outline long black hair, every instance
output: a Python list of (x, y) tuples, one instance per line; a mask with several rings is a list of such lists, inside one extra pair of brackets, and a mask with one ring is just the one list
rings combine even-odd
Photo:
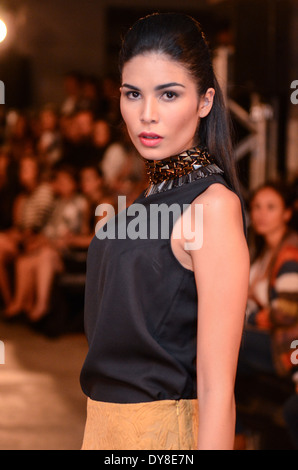
[(233, 156), (231, 137), (231, 128), (230, 121), (222, 93), (214, 72), (211, 55), (205, 36), (199, 23), (189, 15), (177, 13), (154, 13), (138, 20), (126, 34), (123, 40), (119, 58), (119, 69), (121, 74), (126, 63), (136, 56), (150, 52), (162, 53), (185, 66), (197, 84), (199, 96), (203, 96), (209, 88), (213, 88), (215, 92), (213, 107), (208, 116), (202, 119), (198, 131), (198, 139), (201, 146), (207, 147), (209, 153), (214, 156), (219, 166), (224, 170), (226, 179), (230, 186), (240, 195), (240, 190), (235, 162)]

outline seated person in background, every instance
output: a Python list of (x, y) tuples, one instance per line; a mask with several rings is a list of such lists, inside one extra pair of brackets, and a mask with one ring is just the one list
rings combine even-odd
[(26, 245), (23, 255), (18, 258), (16, 265), (16, 292), (13, 300), (6, 311), (6, 316), (10, 318), (24, 312), (32, 322), (38, 321), (48, 313), (50, 305), (50, 299), (54, 278), (57, 273), (63, 272), (63, 257), (69, 248), (67, 241), (70, 234), (87, 234), (89, 229), (88, 220), (89, 214), (88, 205), (85, 198), (78, 193), (75, 171), (71, 167), (61, 166), (56, 171), (53, 183), (53, 187), (56, 197), (55, 206), (50, 219), (40, 234), (33, 239)]
[(103, 175), (103, 177), (107, 185), (113, 190), (115, 190), (114, 185), (123, 172), (125, 172), (127, 164), (130, 164), (130, 157), (131, 153), (136, 151), (132, 147), (129, 137), (127, 133), (126, 129), (121, 129), (121, 133), (120, 137), (117, 141), (113, 141), (107, 148), (100, 163), (100, 169)]
[(95, 231), (98, 220), (95, 214), (97, 207), (101, 204), (109, 204), (116, 208), (117, 201), (114, 193), (106, 186), (101, 172), (97, 166), (87, 166), (80, 171), (80, 181), (81, 191), (88, 201), (89, 211), (89, 231), (85, 234), (81, 234), (69, 233), (67, 239), (68, 246), (72, 248), (84, 249), (87, 250), (92, 239), (95, 235)]
[(93, 136), (93, 143), (95, 147), (97, 155), (95, 164), (100, 165), (104, 155), (107, 149), (112, 142), (112, 134), (111, 127), (105, 119), (99, 118), (94, 121)]
[(252, 197), (250, 207), (251, 221), (256, 240), (260, 246), (255, 248), (252, 257), (253, 261), (251, 265), (250, 280), (247, 308), (247, 323), (245, 329), (243, 342), (240, 352), (238, 370), (238, 380), (244, 375), (262, 372), (281, 376), (291, 376), (293, 365), (291, 361), (292, 350), (291, 345), (292, 341), (298, 339), (298, 233), (289, 228), (289, 224), (292, 214), (291, 201), (288, 201), (288, 191), (279, 184), (267, 183), (256, 190)]
[(8, 269), (8, 265), (15, 260), (22, 251), (25, 244), (33, 237), (42, 230), (47, 223), (53, 209), (54, 199), (52, 188), (49, 184), (41, 181), (39, 164), (35, 156), (30, 155), (22, 158), (19, 164), (19, 182), (22, 189), (20, 194), (15, 200), (13, 207), (13, 226), (7, 230), (0, 233), (0, 295), (5, 307), (12, 301), (12, 287), (10, 284)]
[(106, 184), (115, 195), (117, 199), (118, 195), (126, 196), (127, 200), (127, 205), (130, 205), (148, 185), (148, 180), (144, 163), (142, 158), (132, 146), (126, 130), (122, 130), (122, 138), (117, 142), (112, 143), (105, 152), (103, 159), (100, 165), (104, 180)]
[(89, 110), (79, 110), (74, 115), (61, 120), (62, 142), (62, 157), (60, 161), (66, 164), (71, 165), (78, 169), (80, 169), (87, 164), (98, 164), (98, 151), (93, 141), (94, 123), (94, 114)]
[(77, 105), (77, 109), (88, 109), (92, 111), (96, 116), (100, 111), (100, 83), (99, 79), (95, 76), (83, 76), (81, 83), (81, 95), (78, 101)]
[(126, 196), (126, 207), (130, 206), (141, 193), (141, 192), (145, 190), (148, 185), (148, 180), (145, 169), (144, 165), (140, 166), (141, 161), (135, 152), (127, 153), (126, 160), (126, 164), (122, 171), (117, 176), (114, 180), (110, 182), (110, 189), (114, 192), (116, 196)]
[(5, 136), (5, 143), (9, 146), (12, 160), (17, 163), (22, 159), (24, 155), (30, 153), (34, 153), (34, 137), (32, 134), (32, 130), (30, 126), (30, 120), (26, 113), (18, 111), (12, 110), (7, 113), (6, 121)]
[(37, 143), (37, 149), (39, 157), (39, 160), (42, 164), (44, 168), (45, 172), (49, 172), (57, 163), (61, 159), (62, 155), (62, 146), (60, 132), (58, 125), (59, 123), (58, 114), (53, 106), (48, 105), (40, 111), (39, 120), (39, 133)]
[(0, 231), (8, 230), (12, 226), (13, 222), (13, 206), (19, 190), (15, 173), (14, 165), (11, 161), (11, 156), (8, 148), (4, 147), (0, 147)]
[(70, 71), (65, 74), (63, 78), (64, 98), (60, 111), (62, 115), (68, 116), (74, 113), (78, 108), (82, 93), (82, 82), (83, 78), (80, 72), (74, 71)]
[(298, 232), (298, 173), (297, 175), (293, 182), (292, 183), (293, 203), (293, 216), (291, 222), (291, 227)]

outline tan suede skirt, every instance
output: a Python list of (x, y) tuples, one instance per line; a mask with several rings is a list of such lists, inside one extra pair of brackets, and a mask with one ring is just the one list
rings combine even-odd
[(87, 409), (87, 417), (82, 450), (197, 450), (198, 423), (198, 400), (166, 400), (133, 404), (118, 404), (94, 401), (88, 398)]

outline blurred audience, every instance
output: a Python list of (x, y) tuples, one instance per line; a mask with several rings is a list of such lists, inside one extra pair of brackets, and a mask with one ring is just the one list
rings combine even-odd
[(87, 199), (89, 203), (90, 211), (90, 233), (93, 237), (95, 233), (95, 227), (97, 222), (95, 213), (97, 208), (99, 204), (109, 204), (114, 207), (116, 207), (116, 193), (111, 190), (113, 189), (109, 187), (104, 179), (101, 171), (98, 166), (87, 166), (81, 170), (80, 175), (80, 180), (81, 190)]
[(101, 108), (105, 116), (109, 123), (113, 125), (118, 125), (121, 120), (119, 101), (120, 94), (119, 85), (118, 79), (110, 75), (104, 77), (101, 84), (101, 88), (102, 92), (101, 97)]
[(38, 123), (39, 129), (38, 127), (37, 150), (41, 165), (43, 165), (45, 171), (50, 171), (53, 166), (62, 158), (62, 151), (61, 136), (59, 128), (59, 116), (54, 106), (48, 105), (41, 112), (39, 116)]
[(0, 232), (8, 229), (12, 226), (13, 222), (13, 209), (14, 201), (18, 193), (18, 183), (15, 164), (12, 161), (9, 149), (4, 147), (0, 148)]
[(111, 143), (113, 138), (112, 135), (112, 131), (111, 127), (108, 122), (108, 121), (103, 118), (99, 118), (95, 120), (93, 128), (93, 144), (96, 150), (96, 163), (100, 166), (105, 153), (107, 149)]
[(85, 262), (75, 263), (77, 259), (84, 260), (97, 226), (96, 208), (101, 204), (110, 204), (117, 213), (118, 195), (125, 195), (129, 204), (140, 194), (147, 184), (143, 163), (129, 143), (126, 134), (122, 133), (119, 106), (119, 85), (113, 77), (104, 77), (101, 81), (96, 77), (84, 75), (78, 72), (69, 72), (63, 77), (64, 97), (62, 104), (47, 104), (39, 110), (22, 111), (1, 107), (0, 176), (0, 303), (3, 319), (14, 322), (23, 312), (33, 325), (50, 313), (54, 282), (66, 273), (85, 273)]
[(71, 71), (65, 74), (63, 83), (64, 87), (64, 92), (65, 96), (63, 102), (61, 106), (61, 114), (64, 116), (69, 116), (77, 111), (82, 92), (82, 73), (74, 71)]
[(68, 123), (68, 134), (64, 136), (62, 161), (77, 168), (81, 168), (87, 164), (98, 164), (97, 159), (97, 151), (93, 141), (94, 123), (94, 118), (93, 113), (89, 110), (81, 110), (76, 112), (73, 116), (69, 117), (70, 121)]
[(96, 77), (88, 76), (83, 78), (82, 82), (81, 91), (81, 95), (80, 100), (78, 106), (81, 109), (87, 109), (91, 111), (96, 116), (101, 112), (100, 93), (100, 88), (99, 81)]
[(293, 195), (293, 216), (290, 224), (293, 229), (298, 232), (298, 174), (294, 179), (290, 187)]
[(16, 288), (15, 295), (5, 312), (8, 319), (25, 312), (31, 321), (38, 321), (50, 311), (50, 296), (56, 273), (63, 272), (63, 255), (69, 248), (67, 240), (69, 235), (86, 235), (89, 229), (88, 212), (88, 206), (84, 197), (78, 193), (78, 186), (75, 171), (72, 167), (61, 166), (56, 170), (52, 185), (55, 196), (55, 203), (51, 216), (41, 232), (28, 243), (22, 255), (18, 257), (16, 264)]
[(20, 193), (13, 202), (12, 221), (12, 226), (0, 233), (0, 295), (5, 306), (8, 306), (12, 299), (12, 290), (9, 272), (9, 267), (23, 251), (32, 238), (42, 230), (48, 221), (50, 215), (53, 208), (54, 200), (53, 192), (51, 187), (48, 183), (41, 180), (41, 175), (39, 166), (36, 157), (28, 155), (19, 160), (19, 182), (22, 189)]
[(31, 153), (33, 152), (34, 147), (32, 131), (30, 125), (30, 120), (28, 116), (23, 113), (12, 110), (7, 114), (5, 134), (6, 143), (9, 148), (12, 160), (18, 162), (22, 158), (24, 154)]
[[(147, 183), (145, 171), (145, 166), (140, 156), (136, 151), (127, 133), (126, 128), (121, 127), (120, 135), (118, 140), (111, 143), (107, 148), (103, 156), (100, 166), (104, 178), (110, 188), (115, 192), (129, 197), (130, 193), (130, 186), (133, 193), (130, 202), (134, 197), (135, 193), (140, 189), (142, 190)], [(138, 182), (138, 185), (133, 185), (133, 181)], [(132, 180), (132, 184), (128, 183)]]
[[(295, 369), (291, 361), (292, 350), (291, 345), (292, 341), (298, 339), (298, 233), (290, 227), (293, 214), (293, 200), (291, 188), (280, 183), (272, 183), (268, 182), (254, 192), (250, 202), (250, 211), (252, 234), (250, 246), (252, 263), (251, 262), (250, 282), (247, 309), (247, 318), (243, 342), (240, 352), (238, 371), (238, 380), (246, 376), (261, 373), (271, 374), (277, 377), (291, 377)], [(295, 389), (293, 384), (293, 394)]]

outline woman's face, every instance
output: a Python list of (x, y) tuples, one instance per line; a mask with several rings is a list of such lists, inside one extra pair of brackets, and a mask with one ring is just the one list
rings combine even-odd
[(111, 136), (109, 125), (106, 121), (102, 120), (97, 120), (94, 125), (93, 136), (93, 140), (96, 147), (104, 147), (109, 143)]
[(41, 127), (43, 131), (51, 131), (55, 130), (57, 123), (57, 118), (54, 112), (50, 110), (44, 110), (41, 114), (40, 120), (41, 122)]
[(198, 94), (197, 85), (184, 66), (163, 54), (155, 53), (149, 53), (142, 55), (138, 55), (126, 63), (123, 69), (121, 92), (121, 112), (131, 139), (140, 155), (146, 159), (157, 160), (176, 155), (198, 144), (196, 140), (196, 134), (200, 118), (204, 117), (210, 112), (213, 102), (214, 90), (210, 88), (204, 97), (200, 98)]
[(251, 204), (251, 220), (253, 227), (258, 234), (266, 237), (284, 228), (291, 217), (291, 211), (287, 209), (281, 196), (274, 189), (267, 187), (269, 188), (264, 188), (258, 191), (254, 197)]
[(81, 189), (83, 193), (87, 196), (92, 197), (92, 195), (97, 194), (97, 192), (101, 185), (101, 179), (98, 175), (95, 170), (87, 168), (82, 170), (80, 179), (81, 181)]
[(53, 184), (54, 190), (60, 197), (65, 198), (69, 198), (73, 196), (77, 188), (76, 182), (72, 175), (68, 174), (68, 173), (63, 171), (59, 171), (57, 174)]
[(19, 178), (21, 185), (22, 185), (26, 188), (31, 189), (29, 188), (34, 187), (38, 180), (38, 164), (35, 159), (31, 158), (23, 158), (20, 163)]

